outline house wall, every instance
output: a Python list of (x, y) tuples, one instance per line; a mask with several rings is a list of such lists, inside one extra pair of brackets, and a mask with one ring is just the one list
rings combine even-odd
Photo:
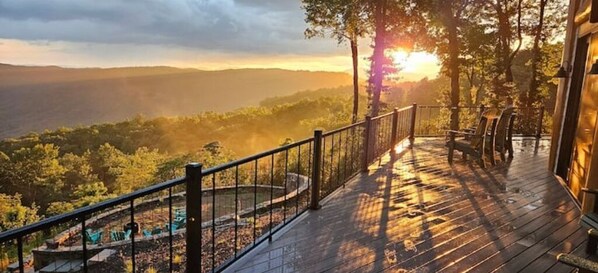
[(558, 90), (554, 116), (553, 133), (549, 165), (553, 171), (557, 166), (560, 154), (564, 150), (563, 134), (567, 132), (575, 132), (571, 156), (571, 161), (568, 172), (563, 177), (573, 196), (582, 203), (583, 211), (593, 210), (594, 196), (585, 196), (581, 191), (582, 187), (598, 188), (598, 150), (595, 146), (598, 141), (598, 127), (596, 122), (598, 117), (598, 76), (587, 74), (594, 61), (598, 59), (598, 23), (589, 23), (590, 11), (594, 1), (594, 7), (598, 8), (598, 0), (570, 0), (564, 51), (562, 63), (566, 66), (572, 63), (578, 53), (574, 51), (577, 47), (576, 43), (586, 41), (581, 37), (589, 37), (589, 49), (583, 79), (583, 85), (579, 100), (578, 119), (564, 129), (564, 116), (575, 109), (567, 109), (568, 101), (571, 97), (572, 84), (570, 78), (561, 79)]

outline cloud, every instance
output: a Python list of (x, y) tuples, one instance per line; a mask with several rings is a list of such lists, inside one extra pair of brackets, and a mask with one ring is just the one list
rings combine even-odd
[(81, 43), (120, 44), (135, 44), (183, 47), (222, 52), (231, 52), (255, 54), (337, 54), (344, 51), (335, 45), (334, 41), (321, 39), (306, 41), (303, 36), (305, 25), (299, 1), (291, 0), (104, 0), (79, 0), (75, 1), (59, 0), (0, 0), (0, 38), (33, 41), (37, 40), (60, 41)]

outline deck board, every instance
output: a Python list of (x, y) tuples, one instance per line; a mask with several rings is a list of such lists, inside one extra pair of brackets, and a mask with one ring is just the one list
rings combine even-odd
[(310, 212), (290, 229), (251, 257), (245, 264), (233, 266), (237, 272), (500, 272), (572, 272), (572, 268), (556, 262), (555, 256), (562, 252), (571, 252), (583, 256), (587, 231), (578, 225), (579, 209), (547, 168), (549, 140), (515, 140), (515, 158), (511, 161), (483, 169), (476, 164), (457, 160), (451, 167), (446, 160), (447, 151), (440, 139), (418, 139), (412, 150), (408, 149), (392, 160), (388, 155), (370, 167), (370, 172), (356, 177), (328, 198), (320, 210)]

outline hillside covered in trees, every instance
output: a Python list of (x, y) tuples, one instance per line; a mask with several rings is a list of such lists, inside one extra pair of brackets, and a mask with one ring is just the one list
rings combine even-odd
[[(278, 146), (293, 140), (309, 137), (315, 128), (332, 129), (349, 123), (351, 115), (351, 97), (350, 88), (345, 94), (342, 89), (318, 90), (322, 96), (297, 98), (302, 93), (287, 97), (279, 97), (273, 105), (266, 99), (260, 107), (250, 107), (224, 113), (206, 112), (196, 115), (167, 118), (149, 118), (139, 117), (116, 123), (107, 123), (75, 128), (63, 128), (38, 134), (34, 133), (0, 142), (0, 226), (0, 230), (5, 230), (23, 225), (42, 218), (94, 203), (182, 175), (184, 164), (190, 161), (201, 162), (207, 166), (212, 166)], [(361, 109), (361, 115), (365, 115), (365, 109)]]
[(41, 132), (46, 129), (54, 130), (61, 126), (69, 127), (107, 122), (115, 122), (134, 117), (139, 114), (149, 117), (188, 115), (209, 111), (231, 111), (241, 107), (256, 106), (263, 99), (275, 96), (285, 96), (303, 90), (335, 87), (350, 84), (350, 76), (346, 73), (295, 71), (277, 69), (245, 69), (214, 71), (204, 71), (193, 69), (183, 69), (168, 67), (139, 67), (102, 69), (98, 68), (76, 68), (15, 66), (0, 64), (0, 124), (0, 139), (17, 136), (31, 132)]

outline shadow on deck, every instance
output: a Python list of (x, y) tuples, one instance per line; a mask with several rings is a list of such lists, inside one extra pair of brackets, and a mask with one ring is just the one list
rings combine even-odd
[(446, 159), (447, 152), (441, 139), (418, 139), (413, 149), (404, 150), (393, 162), (388, 155), (370, 167), (370, 172), (356, 177), (327, 200), (320, 211), (310, 211), (285, 233), (249, 258), (249, 262), (233, 266), (240, 272), (375, 272), (379, 271), (398, 272), (571, 272), (572, 268), (556, 262), (555, 255), (561, 252), (573, 252), (583, 256), (587, 231), (578, 225), (579, 210), (547, 168), (549, 141), (515, 140), (515, 158), (510, 162), (483, 169), (474, 163), (457, 160), (451, 168)]

